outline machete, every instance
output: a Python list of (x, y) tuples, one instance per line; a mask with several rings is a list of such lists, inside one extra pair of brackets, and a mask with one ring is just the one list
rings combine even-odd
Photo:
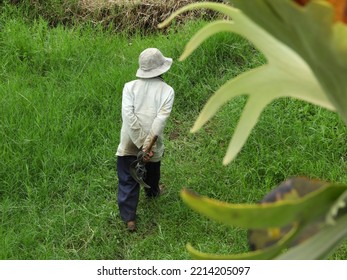
[(141, 185), (142, 185), (146, 188), (152, 188), (144, 182), (145, 176), (146, 178), (146, 173), (147, 171), (145, 167), (146, 163), (144, 160), (145, 155), (150, 152), (158, 137), (159, 136), (154, 136), (149, 144), (144, 151), (142, 150), (138, 153), (137, 158), (137, 159), (130, 164), (130, 173), (133, 178)]

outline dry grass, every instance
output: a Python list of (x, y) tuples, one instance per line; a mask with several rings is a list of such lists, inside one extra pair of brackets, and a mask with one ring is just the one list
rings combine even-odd
[[(60, 24), (68, 25), (86, 23), (100, 24), (106, 27), (111, 27), (116, 31), (122, 31), (146, 33), (158, 31), (157, 25), (165, 19), (174, 11), (188, 4), (195, 2), (201, 2), (203, 1), (185, 0), (169, 0), (165, 1), (151, 0), (140, 1), (136, 0), (124, 1), (126, 0), (31, 0), (27, 1), (23, 0), (9, 0), (10, 3), (26, 7), (29, 17), (42, 17), (48, 21), (53, 26)], [(200, 10), (196, 11), (187, 12), (176, 19), (176, 27), (190, 19), (201, 18), (208, 20), (216, 17), (218, 13), (208, 10)], [(222, 0), (215, 0), (214, 2), (225, 2)]]
[[(184, 6), (194, 2), (200, 2), (202, 1), (186, 0), (169, 0), (165, 1), (151, 0), (141, 1), (135, 0), (131, 1), (117, 0), (79, 0), (79, 6), (84, 17), (89, 17), (94, 14), (94, 20), (101, 22), (107, 25), (111, 23), (116, 30), (129, 30), (127, 31), (139, 30), (147, 32), (157, 30), (157, 25), (169, 16), (174, 11)], [(216, 13), (211, 11), (203, 10), (184, 13), (185, 14), (177, 19), (176, 24), (180, 24), (184, 21), (191, 19), (198, 18), (210, 19), (216, 17)], [(215, 2), (224, 2), (222, 1), (212, 1)]]

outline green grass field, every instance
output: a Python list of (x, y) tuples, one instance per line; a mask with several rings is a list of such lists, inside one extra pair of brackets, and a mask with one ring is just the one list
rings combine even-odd
[[(246, 99), (240, 96), (228, 104), (199, 132), (193, 135), (189, 132), (201, 108), (216, 89), (229, 79), (247, 70), (265, 63), (264, 57), (246, 41), (235, 35), (221, 34), (210, 39), (183, 63), (177, 61), (189, 39), (204, 23), (199, 21), (189, 23), (176, 32), (146, 36), (119, 34), (93, 26), (52, 28), (43, 20), (27, 23), (19, 14), (2, 6), (0, 25), (0, 259), (190, 259), (185, 247), (187, 241), (197, 248), (210, 253), (238, 253), (248, 251), (246, 232), (242, 229), (224, 226), (200, 216), (182, 202), (179, 196), (180, 189), (187, 187), (203, 195), (234, 203), (255, 203), (287, 177), (302, 175), (329, 181), (347, 183), (347, 129), (335, 113), (292, 99), (280, 99), (268, 106), (240, 154), (229, 166), (222, 166), (222, 159)], [(139, 52), (148, 47), (159, 47), (165, 55), (173, 58), (175, 63), (164, 79), (174, 87), (176, 95), (174, 109), (166, 129), (166, 153), (162, 163), (162, 181), (167, 187), (165, 194), (157, 200), (146, 200), (142, 194), (138, 210), (138, 233), (128, 234), (118, 215), (116, 200), (117, 177), (115, 152), (118, 144), (121, 121), (121, 91), (124, 83), (135, 78)], [(333, 254), (332, 259), (347, 259), (346, 242)]]

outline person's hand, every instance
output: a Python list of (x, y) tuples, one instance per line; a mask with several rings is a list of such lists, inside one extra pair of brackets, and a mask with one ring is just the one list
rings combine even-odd
[(153, 157), (154, 153), (153, 151), (146, 152), (148, 151), (144, 150), (143, 149), (144, 154), (143, 159), (144, 162), (147, 162)]

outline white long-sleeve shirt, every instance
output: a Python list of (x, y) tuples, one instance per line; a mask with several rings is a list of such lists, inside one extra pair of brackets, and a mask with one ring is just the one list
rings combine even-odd
[(164, 152), (163, 131), (167, 120), (170, 115), (172, 109), (174, 98), (174, 92), (173, 88), (164, 82), (160, 77), (146, 79), (139, 79), (126, 83), (123, 89), (122, 102), (122, 125), (120, 139), (120, 143), (118, 147), (116, 155), (121, 156), (136, 155), (140, 151), (141, 147), (146, 147), (153, 137), (157, 134), (158, 138), (153, 148), (154, 155), (151, 159), (152, 163), (160, 160)]

